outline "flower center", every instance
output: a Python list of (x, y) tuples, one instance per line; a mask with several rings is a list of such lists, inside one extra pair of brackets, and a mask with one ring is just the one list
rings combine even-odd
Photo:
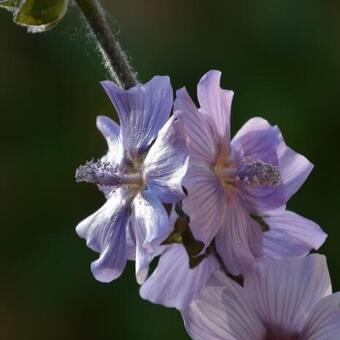
[(234, 177), (236, 166), (234, 162), (233, 162), (231, 158), (227, 156), (225, 152), (221, 152), (213, 168), (213, 170), (216, 175), (221, 181), (222, 184), (225, 189), (233, 190), (236, 188), (237, 180), (235, 176)]
[(277, 186), (281, 184), (282, 180), (279, 168), (271, 163), (260, 160), (253, 160), (249, 158), (244, 158), (238, 165), (229, 157), (224, 154), (226, 153), (221, 153), (216, 162), (213, 170), (217, 177), (219, 177), (224, 188), (230, 190), (235, 190), (242, 183), (252, 187), (265, 186)]
[(264, 339), (262, 340), (298, 340), (300, 337), (298, 333), (294, 332), (286, 332), (279, 328), (275, 328), (269, 327), (271, 328), (267, 328), (266, 334)]

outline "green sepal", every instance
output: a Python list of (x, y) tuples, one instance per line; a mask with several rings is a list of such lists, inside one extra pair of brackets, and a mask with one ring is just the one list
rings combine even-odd
[(202, 255), (201, 255), (193, 257), (189, 257), (189, 267), (192, 269), (199, 265), (206, 257), (208, 255), (204, 254)]
[(164, 245), (175, 244), (181, 244), (185, 247), (189, 260), (189, 267), (192, 269), (199, 265), (201, 262), (207, 255), (206, 253), (201, 254), (204, 248), (204, 243), (195, 239), (190, 229), (189, 224), (189, 218), (185, 217), (179, 217), (176, 221), (174, 226), (174, 230), (162, 244)]
[(165, 241), (162, 242), (162, 245), (167, 245), (175, 243), (180, 244), (182, 244), (183, 243), (182, 234), (184, 232), (187, 227), (187, 223), (188, 223), (185, 219), (179, 218), (175, 221), (174, 229), (172, 232)]
[(270, 229), (269, 225), (266, 223), (262, 217), (254, 215), (250, 215), (251, 218), (257, 222), (260, 226), (263, 232), (268, 232)]
[(67, 8), (68, 0), (24, 0), (18, 10), (15, 11), (14, 16), (14, 22), (17, 24), (28, 28), (28, 31), (33, 33), (44, 32), (54, 27), (63, 17), (66, 12)]
[(186, 228), (182, 234), (182, 241), (185, 248), (189, 256), (189, 258), (198, 256), (203, 250), (204, 248), (204, 243), (200, 241), (198, 241), (194, 238), (192, 233), (189, 227), (187, 228)]

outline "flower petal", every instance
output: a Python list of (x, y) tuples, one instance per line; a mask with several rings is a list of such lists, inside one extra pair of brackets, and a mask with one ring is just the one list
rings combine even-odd
[(91, 269), (94, 276), (98, 281), (105, 282), (109, 282), (119, 277), (124, 269), (126, 262), (127, 255), (126, 244), (126, 229), (129, 217), (129, 207), (126, 192), (122, 189), (117, 189), (111, 196), (103, 206), (96, 212), (78, 224), (76, 231), (80, 237), (86, 239), (88, 247), (101, 254), (99, 258), (91, 264)]
[(175, 116), (183, 122), (191, 159), (192, 158), (203, 161), (209, 165), (213, 164), (217, 156), (217, 151), (218, 137), (216, 133), (209, 123), (207, 116), (198, 111), (191, 99), (185, 88), (179, 89), (176, 94), (176, 98), (174, 106)]
[(254, 267), (252, 271), (245, 273), (244, 280), (244, 286), (249, 295), (257, 306), (258, 314), (268, 326), (274, 326), (292, 333), (301, 331), (306, 315), (320, 299), (331, 294), (331, 284), (325, 257), (320, 255), (310, 255), (306, 257), (294, 258), (289, 258), (282, 260), (276, 260), (268, 259), (261, 261)]
[(159, 130), (165, 123), (169, 117), (173, 102), (173, 93), (169, 77), (165, 76), (156, 76), (145, 84), (139, 84), (128, 90), (122, 90), (116, 86), (112, 81), (102, 81), (102, 85), (107, 93), (116, 109), (119, 116), (121, 128), (121, 132), (124, 148), (133, 156), (137, 153), (143, 153), (154, 140)]
[(189, 268), (189, 260), (183, 245), (172, 245), (160, 258), (158, 267), (143, 285), (140, 290), (141, 297), (154, 303), (161, 304), (167, 307), (174, 307), (178, 309), (182, 309), (190, 304), (198, 295), (213, 272), (217, 270), (218, 266), (217, 262), (214, 257), (210, 256), (205, 259), (196, 267), (192, 269)]
[[(255, 117), (246, 122), (232, 140), (232, 148), (235, 160), (238, 164), (243, 160), (248, 158), (254, 161), (259, 160), (270, 163), (275, 166), (279, 166), (277, 153), (278, 147), (282, 141), (282, 136), (280, 131), (276, 126), (272, 126), (265, 120), (259, 117)], [(284, 205), (287, 201), (283, 184), (276, 186), (268, 186), (264, 185), (256, 187), (249, 186), (248, 184), (243, 184), (241, 190), (249, 208), (252, 213), (257, 214), (263, 211), (276, 209)]]
[(127, 253), (127, 259), (130, 260), (135, 261), (136, 259), (136, 237), (134, 232), (130, 226), (130, 224), (129, 224), (126, 231), (126, 235)]
[(306, 158), (300, 154), (297, 153), (286, 145), (283, 138), (277, 150), (278, 155), (280, 172), (282, 177), (286, 200), (288, 201), (294, 193), (295, 194), (305, 181), (313, 168), (313, 164)]
[(265, 257), (280, 258), (296, 256), (305, 256), (313, 249), (317, 250), (324, 242), (327, 236), (317, 224), (292, 212), (283, 210), (263, 217), (264, 221), (268, 224), (270, 230), (263, 234), (263, 253)]
[(225, 90), (221, 89), (220, 82), (221, 72), (213, 70), (207, 73), (203, 76), (199, 82), (197, 89), (198, 99), (201, 107), (201, 111), (211, 119), (214, 123), (216, 129), (221, 138), (228, 141), (230, 140), (230, 119), (231, 105), (234, 92), (233, 91)]
[(271, 126), (265, 119), (258, 117), (254, 117), (245, 123), (234, 137), (232, 141), (232, 148), (238, 161), (248, 157), (253, 160), (259, 159), (266, 162), (270, 162), (274, 165), (278, 165), (277, 148), (283, 139), (280, 131), (277, 126)]
[(106, 140), (108, 147), (108, 152), (104, 159), (110, 162), (114, 165), (119, 165), (123, 157), (123, 149), (121, 140), (120, 135), (120, 126), (108, 117), (104, 116), (98, 116), (96, 124), (98, 128)]
[(275, 209), (286, 203), (295, 192), (299, 189), (306, 179), (311, 171), (313, 166), (305, 157), (297, 153), (286, 145), (280, 131), (276, 126), (272, 126), (264, 119), (257, 117), (250, 120), (244, 125), (233, 139), (232, 143), (232, 147), (235, 157), (239, 161), (247, 157), (254, 160), (259, 159), (273, 164), (278, 166), (281, 174), (282, 183), (279, 187), (274, 187), (245, 188), (246, 195), (250, 205), (254, 211), (260, 212), (261, 211)]
[(227, 269), (231, 274), (236, 275), (243, 273), (253, 265), (257, 257), (262, 256), (262, 231), (260, 225), (252, 219), (243, 206), (242, 200), (231, 200), (230, 201), (226, 208), (224, 224), (216, 236), (215, 242), (218, 253), (221, 257)]
[(230, 340), (251, 339), (257, 340), (265, 338), (265, 329), (250, 303), (248, 298), (241, 286), (240, 286), (220, 272), (216, 272), (203, 290), (198, 299), (194, 301), (191, 305), (182, 311), (182, 316), (184, 320), (186, 330), (194, 340), (221, 340), (226, 339)]
[(167, 237), (171, 232), (171, 228), (167, 212), (156, 196), (148, 192), (144, 191), (136, 196), (133, 201), (132, 207), (131, 228), (133, 229), (136, 241), (136, 276), (138, 284), (142, 284), (148, 275), (149, 264), (155, 256), (159, 254), (158, 249), (160, 245)]
[(154, 193), (163, 203), (171, 203), (179, 201), (185, 196), (182, 187), (182, 181), (188, 166), (188, 153), (182, 129), (182, 125), (176, 118), (172, 117), (169, 120), (160, 131), (156, 140), (152, 146), (144, 162), (143, 166), (147, 184), (149, 191)]
[(225, 211), (226, 199), (223, 188), (220, 183), (218, 178), (213, 174), (209, 168), (204, 165), (191, 164), (188, 175), (184, 178), (184, 185), (188, 192), (187, 196), (183, 201), (183, 210), (190, 218), (190, 228), (196, 240), (204, 242), (207, 247), (216, 235), (218, 231), (222, 226), (226, 218)]
[(318, 340), (323, 339), (332, 340), (336, 340), (340, 339), (340, 292), (323, 298), (318, 304), (317, 303), (309, 314), (304, 326), (301, 337), (301, 340)]

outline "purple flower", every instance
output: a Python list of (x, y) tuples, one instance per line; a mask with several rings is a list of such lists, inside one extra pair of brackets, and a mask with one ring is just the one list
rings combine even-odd
[(220, 272), (213, 276), (198, 299), (182, 312), (186, 329), (194, 340), (215, 340), (219, 339), (238, 340), (242, 339), (267, 340), (340, 340), (340, 293), (332, 294), (331, 284), (325, 257), (321, 255), (311, 255), (306, 257), (283, 259), (279, 260), (267, 259), (256, 264), (251, 271), (246, 273), (244, 277), (244, 287), (235, 283)]
[(290, 149), (285, 143), (278, 127), (272, 126), (263, 118), (253, 118), (246, 123), (231, 141), (230, 134), (230, 115), (233, 92), (219, 88), (221, 72), (211, 71), (202, 77), (198, 85), (199, 110), (195, 105), (184, 88), (178, 91), (175, 103), (175, 115), (184, 122), (190, 155), (189, 169), (183, 183), (189, 193), (183, 202), (183, 209), (190, 217), (190, 227), (195, 239), (203, 242), (207, 248), (214, 239), (216, 248), (230, 274), (238, 275), (249, 269), (256, 259), (265, 256), (280, 258), (287, 256), (304, 256), (313, 248), (318, 249), (326, 237), (318, 225), (291, 212), (285, 210), (285, 204), (304, 182), (312, 169), (312, 165), (306, 158)]
[(96, 279), (103, 282), (109, 282), (120, 276), (128, 258), (136, 260), (136, 276), (139, 283), (144, 281), (148, 273), (148, 266), (153, 257), (159, 253), (159, 245), (171, 231), (168, 214), (162, 204), (180, 201), (184, 196), (181, 183), (187, 169), (188, 157), (180, 123), (175, 117), (169, 118), (173, 102), (173, 93), (169, 78), (157, 76), (144, 85), (138, 85), (126, 91), (120, 89), (109, 81), (104, 81), (102, 84), (116, 109), (120, 122), (120, 126), (107, 117), (99, 116), (97, 120), (97, 127), (106, 139), (108, 146), (108, 153), (101, 160), (88, 162), (77, 169), (76, 178), (78, 182), (83, 181), (96, 184), (105, 194), (107, 201), (99, 210), (78, 224), (76, 230), (79, 236), (86, 239), (88, 247), (100, 254), (99, 258), (91, 264), (91, 269)]

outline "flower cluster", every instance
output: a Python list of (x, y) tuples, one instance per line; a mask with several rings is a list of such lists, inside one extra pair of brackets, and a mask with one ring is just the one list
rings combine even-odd
[[(98, 117), (97, 126), (107, 141), (109, 151), (100, 160), (88, 162), (76, 170), (76, 180), (94, 183), (105, 194), (106, 202), (100, 209), (77, 226), (76, 231), (100, 257), (90, 265), (96, 280), (109, 282), (119, 277), (128, 259), (135, 261), (137, 283), (141, 284), (140, 295), (151, 302), (177, 308), (182, 314), (187, 331), (193, 339), (262, 340), (333, 340), (340, 339), (340, 296), (332, 293), (326, 261), (322, 255), (308, 255), (312, 249), (317, 250), (324, 242), (327, 236), (317, 224), (286, 209), (286, 203), (303, 184), (313, 167), (309, 161), (286, 145), (279, 128), (258, 117), (250, 119), (232, 139), (230, 131), (230, 117), (233, 92), (220, 88), (220, 71), (210, 71), (202, 77), (197, 88), (198, 108), (184, 88), (177, 91), (175, 101), (169, 78), (157, 76), (147, 83), (124, 91), (108, 80), (102, 83), (118, 114), (120, 125), (103, 116)], [(159, 257), (157, 268), (149, 274), (149, 265), (155, 257)]]

